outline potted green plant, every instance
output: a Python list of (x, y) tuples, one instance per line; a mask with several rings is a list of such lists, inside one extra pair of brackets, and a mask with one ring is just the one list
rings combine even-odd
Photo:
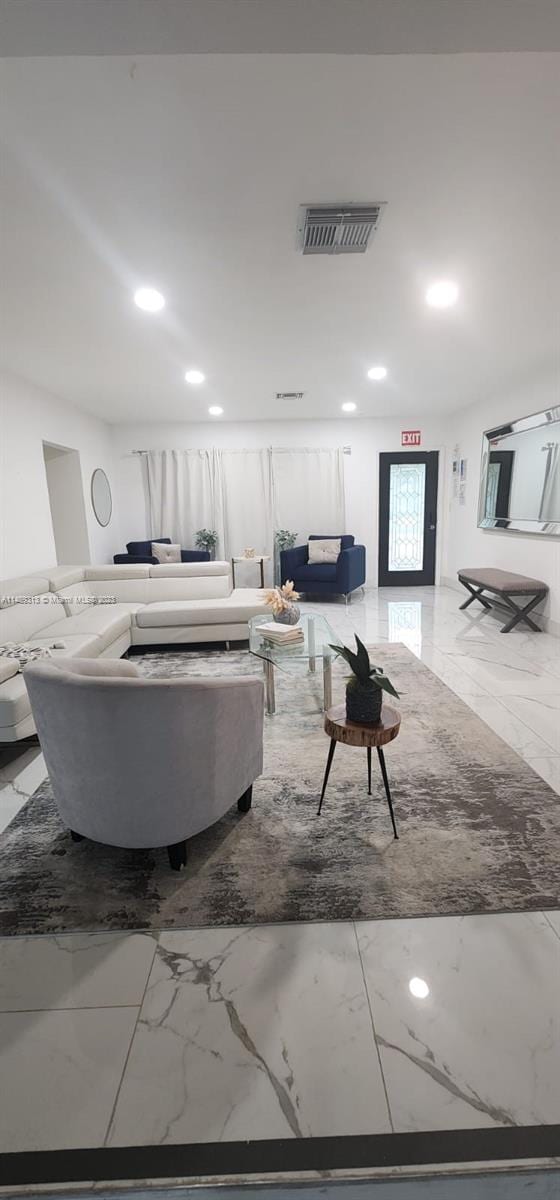
[(331, 645), (331, 648), (344, 658), (353, 672), (346, 685), (346, 714), (348, 719), (357, 723), (374, 723), (380, 720), (384, 690), (397, 698), (398, 693), (381, 667), (371, 665), (368, 650), (356, 634), (357, 653), (344, 646)]
[(274, 576), (276, 584), (281, 582), (280, 565), (280, 553), (284, 550), (290, 549), (294, 547), (297, 539), (297, 533), (285, 529), (277, 529), (274, 534), (275, 551), (274, 558)]
[(218, 535), (216, 531), (204, 528), (199, 530), (195, 533), (195, 544), (198, 549), (208, 551), (212, 559), (218, 542)]

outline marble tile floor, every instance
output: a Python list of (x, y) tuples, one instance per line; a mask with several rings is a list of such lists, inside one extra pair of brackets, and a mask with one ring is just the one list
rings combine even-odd
[[(287, 1137), (560, 1123), (560, 912), (466, 917), (123, 934), (86, 934), (0, 940), (0, 1078), (10, 1083), (0, 1090), (0, 1151)], [(497, 618), (459, 613), (460, 593), (448, 588), (371, 592), (349, 604), (311, 604), (303, 606), (325, 614), (336, 634), (348, 642), (356, 632), (368, 642), (402, 641), (560, 793), (560, 640), (547, 635), (500, 634)], [(9, 822), (46, 773), (38, 747), (0, 751), (0, 830)]]
[(365, 922), (318, 923), (132, 934), (120, 933), (5, 939), (0, 942), (0, 1077), (9, 1083), (0, 1094), (0, 1151), (181, 1143), (560, 1124), (560, 912)]

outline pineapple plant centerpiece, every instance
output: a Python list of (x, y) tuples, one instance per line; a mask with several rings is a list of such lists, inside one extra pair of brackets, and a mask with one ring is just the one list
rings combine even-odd
[(357, 651), (355, 652), (345, 646), (331, 645), (331, 648), (344, 658), (352, 670), (352, 674), (348, 680), (346, 687), (346, 714), (348, 719), (357, 723), (374, 723), (380, 720), (384, 690), (398, 699), (398, 693), (381, 667), (371, 664), (368, 651), (357, 635), (355, 635)]
[(296, 602), (299, 598), (299, 593), (295, 591), (293, 581), (286, 581), (283, 585), (277, 586), (272, 589), (265, 591), (264, 598), (265, 603), (271, 608), (273, 617), (276, 622), (292, 625), (296, 625), (300, 615), (300, 610)]

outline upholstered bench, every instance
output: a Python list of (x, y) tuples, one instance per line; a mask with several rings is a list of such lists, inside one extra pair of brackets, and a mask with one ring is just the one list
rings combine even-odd
[[(528, 615), (547, 594), (549, 589), (544, 582), (517, 574), (494, 568), (478, 568), (458, 570), (458, 579), (471, 595), (460, 605), (461, 610), (465, 609), (476, 599), (487, 609), (501, 606), (514, 614), (502, 628), (500, 632), (509, 633), (519, 622), (524, 621), (535, 632), (542, 631)], [(527, 598), (527, 603), (520, 608), (512, 597)]]

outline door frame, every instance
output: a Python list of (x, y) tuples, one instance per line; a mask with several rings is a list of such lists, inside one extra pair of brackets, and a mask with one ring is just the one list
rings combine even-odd
[(495, 515), (496, 527), (503, 528), (508, 528), (510, 523), (509, 512), (509, 505), (513, 471), (514, 451), (500, 451), (490, 450), (488, 463), (498, 463), (500, 467), (496, 500), (496, 511)]
[[(403, 450), (392, 452), (380, 452), (379, 457), (378, 549), (378, 587), (421, 586), (431, 586), (435, 585), (438, 532), (438, 494), (439, 472), (439, 450), (427, 451), (414, 451)], [(424, 512), (424, 563), (422, 572), (414, 571), (389, 572), (386, 565), (388, 561), (389, 531), (390, 471), (391, 464), (399, 464), (405, 462), (426, 462), (426, 500)], [(419, 580), (419, 574), (428, 578)]]

